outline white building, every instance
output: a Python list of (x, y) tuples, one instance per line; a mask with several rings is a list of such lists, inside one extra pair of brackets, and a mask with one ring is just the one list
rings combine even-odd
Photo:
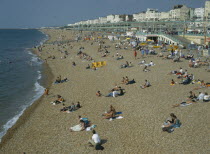
[(148, 8), (146, 12), (146, 18), (145, 19), (149, 21), (150, 20), (155, 21), (159, 20), (160, 16), (160, 11), (159, 13), (157, 9), (152, 9)]
[(107, 23), (107, 17), (99, 17), (99, 23), (104, 24), (102, 23)]
[(210, 1), (206, 1), (205, 4), (205, 12), (204, 15), (205, 13), (205, 18), (210, 19)]
[(115, 23), (120, 22), (126, 21), (125, 20), (125, 15), (115, 15), (114, 20)]
[(146, 17), (146, 16), (145, 12), (140, 12), (142, 13), (133, 14), (133, 20), (136, 21), (145, 21)]
[(162, 20), (166, 21), (170, 19), (170, 13), (168, 12), (161, 12), (160, 15), (159, 20)]
[(107, 22), (113, 23), (114, 21), (115, 15), (111, 14), (113, 15), (108, 15), (107, 18)]
[(170, 19), (175, 20), (179, 20), (183, 21), (185, 20), (189, 20), (190, 17), (189, 14), (190, 9), (184, 5), (177, 5), (171, 10), (170, 11)]
[(202, 19), (203, 21), (204, 15), (204, 8), (195, 8), (194, 13), (195, 20), (201, 21)]

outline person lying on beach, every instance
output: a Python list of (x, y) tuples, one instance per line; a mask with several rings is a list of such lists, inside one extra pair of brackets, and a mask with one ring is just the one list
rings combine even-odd
[(116, 60), (120, 60), (125, 58), (121, 55), (118, 55), (120, 56), (116, 58)]
[(131, 84), (133, 84), (137, 82), (133, 79), (129, 81), (126, 83), (126, 85)]
[(174, 62), (180, 62), (180, 58), (181, 57), (177, 56), (171, 60)]
[(70, 127), (70, 130), (71, 132), (76, 131), (81, 131), (85, 130), (85, 122), (82, 120), (80, 120), (79, 124), (72, 127)]
[(162, 127), (162, 130), (167, 132), (170, 133), (174, 131), (173, 127), (174, 128), (179, 128), (181, 126), (181, 122), (180, 121), (173, 112), (172, 114), (171, 112), (170, 117), (171, 118), (167, 118), (167, 119), (164, 123)]
[(170, 72), (169, 71), (168, 75), (175, 74), (179, 71), (174, 70)]
[(126, 63), (121, 65), (120, 67), (123, 68), (131, 67), (132, 65), (130, 61), (130, 64), (127, 60)]
[(74, 103), (73, 102), (71, 106), (69, 106), (69, 111), (72, 112), (76, 110), (76, 107)]
[(137, 64), (140, 65), (146, 64), (146, 60), (144, 60), (139, 63)]
[(57, 94), (57, 99), (55, 101), (51, 102), (53, 105), (60, 104), (58, 103), (63, 103), (65, 101), (62, 96), (58, 95)]
[(101, 97), (102, 95), (100, 91), (97, 91), (96, 94), (96, 96)]
[(159, 57), (163, 57), (163, 53), (161, 52), (156, 56)]
[(64, 112), (68, 110), (68, 106), (67, 108), (63, 102), (63, 108), (59, 110)]
[(116, 90), (112, 89), (110, 93), (107, 95), (105, 96), (108, 97), (115, 97), (119, 95), (119, 94)]
[(142, 89), (146, 88), (151, 86), (150, 82), (146, 80), (145, 79), (145, 84), (140, 86)]
[(203, 89), (201, 88), (206, 88), (207, 87), (205, 82), (204, 81), (203, 79), (200, 83), (200, 86), (196, 88), (192, 89), (194, 90)]
[(169, 54), (165, 56), (164, 55), (162, 59), (172, 59), (172, 55), (170, 54)]
[(180, 102), (182, 103), (172, 105), (173, 108), (181, 106), (185, 106), (190, 105), (194, 103), (197, 103), (195, 100), (188, 97), (187, 101), (185, 102)]
[(111, 105), (110, 106), (110, 110), (106, 113), (105, 113), (101, 115), (105, 117), (102, 118), (107, 119), (114, 118), (116, 113), (116, 112), (115, 108)]

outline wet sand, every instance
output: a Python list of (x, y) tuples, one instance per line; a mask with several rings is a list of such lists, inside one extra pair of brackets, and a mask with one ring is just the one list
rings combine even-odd
[[(167, 75), (167, 73), (173, 70), (177, 70), (181, 67), (188, 70), (188, 73), (193, 73), (196, 79), (202, 79), (210, 83), (209, 73), (205, 71), (205, 67), (197, 68), (188, 68), (188, 60), (182, 60), (182, 62), (174, 63), (169, 60), (162, 60), (162, 58), (150, 55), (144, 59), (148, 62), (153, 61), (156, 65), (150, 68), (151, 72), (142, 72), (143, 67), (137, 65), (142, 59), (139, 52), (135, 61), (132, 49), (124, 50), (115, 50), (114, 43), (104, 39), (106, 45), (111, 45), (107, 50), (111, 52), (108, 57), (101, 57), (101, 53), (96, 52), (100, 43), (94, 42), (92, 46), (90, 41), (85, 41), (73, 42), (63, 48), (49, 42), (70, 40), (74, 39), (76, 32), (61, 30), (50, 30), (44, 30), (44, 32), (50, 35), (50, 39), (44, 46), (40, 55), (42, 59), (46, 59), (53, 77), (53, 82), (59, 74), (62, 78), (67, 77), (70, 81), (59, 84), (52, 84), (48, 96), (43, 96), (38, 101), (28, 108), (18, 121), (8, 132), (4, 137), (0, 145), (0, 153), (10, 154), (23, 153), (80, 153), (210, 153), (209, 142), (209, 131), (210, 123), (208, 119), (210, 114), (209, 109), (209, 103), (198, 103), (183, 107), (172, 108), (172, 105), (185, 101), (191, 90), (199, 85), (195, 84), (170, 86), (171, 79), (180, 82), (174, 75)], [(96, 151), (91, 147), (88, 146), (87, 141), (91, 138), (92, 133), (88, 131), (76, 132), (70, 132), (69, 128), (74, 125), (78, 124), (78, 115), (88, 118), (92, 124), (98, 125), (95, 129), (98, 133), (103, 141), (104, 151)], [(116, 98), (100, 97), (95, 96), (96, 91), (100, 90), (102, 94), (106, 95), (115, 85), (120, 83), (124, 76), (137, 80), (135, 84), (129, 85), (120, 84), (121, 87), (125, 89), (125, 95)], [(80, 59), (76, 54), (81, 46), (85, 47), (84, 52), (93, 57), (94, 61), (107, 61), (107, 66), (102, 67), (95, 71), (84, 68), (92, 62)], [(57, 93), (64, 97), (66, 106), (70, 106), (72, 102), (80, 101), (82, 108), (72, 113), (67, 113), (59, 112), (63, 104), (53, 105), (49, 103), (55, 100)], [(181, 127), (175, 129), (173, 133), (162, 132), (161, 126), (170, 113), (175, 113), (182, 123)], [(107, 110), (111, 104), (116, 108), (117, 112), (123, 112), (123, 119), (118, 119), (111, 121), (102, 119), (101, 115)], [(142, 90), (139, 85), (143, 84), (145, 79), (149, 80), (152, 86)], [(121, 69), (119, 68), (126, 61), (131, 61), (134, 67)], [(116, 60), (112, 56), (118, 52), (124, 56), (124, 60)], [(66, 59), (60, 59), (65, 55), (57, 50), (67, 50), (69, 54)], [(197, 96), (199, 91), (210, 93), (210, 89), (206, 88), (195, 92)], [(50, 55), (54, 55), (56, 59), (47, 59)], [(77, 66), (72, 66), (73, 60)], [(73, 45), (73, 49), (69, 48)]]

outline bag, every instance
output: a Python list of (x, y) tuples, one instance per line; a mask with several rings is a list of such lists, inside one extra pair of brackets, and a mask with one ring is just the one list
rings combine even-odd
[(96, 150), (104, 150), (104, 147), (100, 144), (96, 144), (95, 149)]

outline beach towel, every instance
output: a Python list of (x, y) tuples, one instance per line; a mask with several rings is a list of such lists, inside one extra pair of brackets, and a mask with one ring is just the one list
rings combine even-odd
[(111, 121), (115, 119), (121, 119), (125, 117), (119, 116), (115, 116), (117, 117), (110, 118), (109, 121)]
[(191, 103), (182, 102), (180, 105), (182, 107), (187, 106), (193, 104)]

